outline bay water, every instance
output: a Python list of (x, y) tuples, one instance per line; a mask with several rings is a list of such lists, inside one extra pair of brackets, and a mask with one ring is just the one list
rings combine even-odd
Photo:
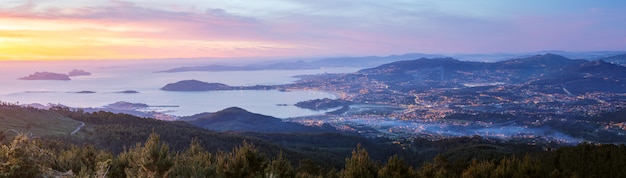
[[(319, 114), (325, 111), (314, 111), (298, 108), (292, 105), (300, 101), (325, 98), (337, 98), (331, 93), (319, 91), (303, 90), (290, 91), (262, 90), (206, 91), (196, 92), (176, 92), (159, 90), (164, 85), (182, 80), (194, 79), (206, 82), (215, 82), (235, 86), (270, 85), (287, 84), (298, 80), (292, 76), (327, 73), (344, 73), (356, 71), (360, 68), (326, 68), (307, 70), (263, 70), (255, 71), (193, 72), (163, 73), (156, 72), (186, 65), (201, 65), (192, 61), (186, 63), (170, 60), (135, 60), (131, 61), (9, 61), (0, 61), (0, 101), (23, 104), (37, 103), (42, 104), (60, 104), (72, 107), (86, 108), (91, 107), (100, 107), (120, 101), (135, 103), (142, 103), (154, 106), (178, 106), (176, 107), (152, 107), (153, 110), (177, 116), (186, 116), (204, 112), (215, 112), (230, 107), (240, 107), (249, 111), (281, 118), (295, 117)], [(80, 69), (93, 73), (88, 76), (77, 76), (68, 81), (44, 80), (18, 80), (18, 78), (27, 76), (36, 72), (44, 72), (67, 73), (74, 69)], [(138, 93), (120, 93), (128, 90), (138, 91)], [(86, 93), (80, 91), (91, 91)]]

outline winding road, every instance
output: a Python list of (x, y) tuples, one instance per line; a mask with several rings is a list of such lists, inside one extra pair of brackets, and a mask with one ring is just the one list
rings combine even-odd
[(85, 126), (85, 123), (84, 122), (80, 122), (82, 123), (78, 126), (77, 127), (75, 130), (70, 133), (70, 135), (74, 135), (75, 134), (79, 131), (80, 131), (81, 128)]

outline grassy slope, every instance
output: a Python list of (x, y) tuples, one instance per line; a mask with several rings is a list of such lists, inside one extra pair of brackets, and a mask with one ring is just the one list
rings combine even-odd
[(54, 112), (42, 110), (31, 109), (14, 106), (0, 106), (0, 131), (9, 135), (15, 133), (8, 130), (12, 129), (18, 132), (26, 134), (32, 133), (32, 135), (37, 137), (69, 135), (80, 123), (80, 122), (60, 115)]

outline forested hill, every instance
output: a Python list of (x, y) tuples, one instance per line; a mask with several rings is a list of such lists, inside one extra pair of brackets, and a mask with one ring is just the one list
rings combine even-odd
[(230, 150), (244, 141), (251, 143), (262, 149), (266, 154), (276, 154), (282, 150), (286, 156), (293, 157), (295, 161), (307, 157), (296, 151), (273, 144), (262, 140), (233, 133), (221, 133), (204, 129), (182, 121), (164, 121), (146, 118), (140, 118), (135, 116), (124, 114), (116, 114), (108, 112), (97, 112), (89, 113), (78, 110), (73, 110), (58, 107), (51, 110), (67, 117), (83, 122), (87, 124), (86, 128), (80, 132), (85, 135), (84, 140), (78, 140), (67, 136), (61, 138), (68, 142), (89, 143), (93, 143), (96, 147), (105, 149), (117, 154), (123, 151), (124, 149), (143, 141), (153, 132), (158, 133), (163, 141), (167, 142), (173, 151), (182, 151), (190, 144), (193, 139), (197, 139), (204, 149), (214, 152), (226, 150)]
[[(48, 110), (41, 110), (3, 104), (0, 113), (3, 119), (3, 124), (27, 128), (23, 123), (17, 122), (16, 118), (37, 118), (47, 116), (72, 124), (86, 123), (76, 134), (67, 133), (79, 125), (73, 125), (59, 134), (41, 135), (27, 131), (17, 135), (10, 131), (3, 132), (0, 150), (0, 177), (201, 177), (271, 177), (276, 174), (280, 177), (515, 177), (626, 177), (626, 145), (583, 144), (575, 147), (559, 147), (555, 145), (535, 145), (509, 140), (505, 142), (492, 141), (478, 137), (467, 137), (438, 140), (412, 139), (395, 142), (383, 139), (372, 139), (335, 133), (220, 133), (206, 130), (184, 122), (170, 122), (105, 112), (90, 113), (58, 107)], [(49, 127), (54, 124), (32, 124), (31, 129)]]
[(193, 125), (210, 130), (224, 132), (224, 131), (247, 132), (281, 133), (300, 133), (313, 132), (317, 133), (332, 132), (339, 132), (333, 127), (327, 124), (320, 127), (308, 126), (293, 122), (285, 122), (281, 119), (269, 116), (253, 113), (237, 107), (232, 107), (213, 113), (205, 113), (181, 118), (182, 120), (186, 120)]

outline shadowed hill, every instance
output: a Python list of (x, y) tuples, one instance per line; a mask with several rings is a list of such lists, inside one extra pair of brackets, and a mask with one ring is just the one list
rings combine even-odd
[(604, 58), (601, 59), (601, 60), (621, 65), (626, 65), (626, 54), (621, 54), (617, 55)]
[(200, 114), (183, 118), (183, 120), (187, 120), (194, 125), (210, 130), (224, 132), (224, 131), (245, 132), (337, 132), (334, 128), (328, 125), (325, 125), (321, 127), (309, 127), (298, 123), (284, 122), (280, 119), (273, 117), (249, 112), (243, 109), (236, 107), (232, 107), (213, 113), (208, 113)]
[(626, 92), (626, 67), (608, 63), (602, 60), (592, 61), (570, 59), (554, 54), (536, 55), (524, 58), (514, 59), (492, 63), (461, 61), (451, 58), (436, 58), (432, 59), (424, 58), (413, 60), (395, 62), (368, 69), (364, 69), (358, 72), (371, 79), (383, 82), (391, 88), (403, 91), (424, 88), (461, 88), (467, 84), (495, 83), (529, 85), (528, 88), (542, 88), (538, 91), (551, 93), (556, 92), (563, 92), (562, 86), (574, 94), (597, 91), (620, 92)]

